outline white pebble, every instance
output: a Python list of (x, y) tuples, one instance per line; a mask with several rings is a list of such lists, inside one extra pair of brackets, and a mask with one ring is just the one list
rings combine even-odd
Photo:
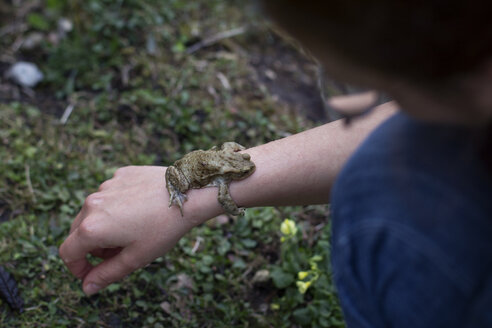
[(44, 76), (43, 74), (35, 64), (28, 62), (18, 62), (11, 66), (11, 67), (7, 72), (7, 77), (9, 78), (18, 84), (22, 86), (32, 88), (42, 80)]
[(63, 33), (67, 33), (72, 31), (73, 29), (73, 25), (72, 21), (66, 18), (62, 18), (58, 20), (58, 28), (59, 32)]

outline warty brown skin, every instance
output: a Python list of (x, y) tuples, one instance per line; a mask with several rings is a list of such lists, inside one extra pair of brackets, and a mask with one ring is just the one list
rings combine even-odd
[(178, 205), (183, 215), (183, 204), (187, 199), (186, 192), (191, 189), (199, 189), (205, 187), (214, 186), (219, 187), (218, 200), (226, 212), (232, 215), (238, 215), (242, 213), (230, 195), (228, 186), (231, 181), (244, 179), (250, 176), (255, 171), (255, 164), (250, 160), (250, 156), (245, 153), (238, 153), (245, 147), (233, 142), (227, 142), (222, 145), (220, 149), (216, 147), (206, 151), (202, 150), (197, 150), (189, 153), (169, 167), (166, 172), (166, 186), (170, 196), (169, 206)]

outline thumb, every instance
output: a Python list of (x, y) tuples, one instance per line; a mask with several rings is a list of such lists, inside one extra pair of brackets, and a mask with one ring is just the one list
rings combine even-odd
[(94, 294), (112, 283), (122, 279), (123, 278), (146, 264), (139, 261), (142, 257), (138, 255), (134, 248), (132, 246), (125, 248), (119, 253), (113, 257), (105, 260), (90, 270), (86, 275), (83, 282), (83, 290), (85, 294), (89, 296)]

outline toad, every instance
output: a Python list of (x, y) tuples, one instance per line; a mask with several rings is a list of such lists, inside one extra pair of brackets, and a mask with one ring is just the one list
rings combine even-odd
[(246, 148), (234, 142), (226, 142), (219, 148), (215, 146), (209, 150), (197, 150), (189, 153), (175, 162), (172, 166), (168, 167), (165, 175), (166, 181), (166, 186), (170, 196), (169, 207), (176, 204), (179, 206), (181, 214), (183, 216), (183, 203), (187, 200), (186, 191), (192, 189), (196, 189), (213, 186), (218, 187), (218, 201), (227, 213), (236, 216), (243, 213), (244, 209), (238, 207), (232, 198), (229, 191), (229, 185), (231, 181), (244, 179), (251, 175), (255, 169), (255, 165), (250, 159), (250, 155), (245, 153), (238, 153)]

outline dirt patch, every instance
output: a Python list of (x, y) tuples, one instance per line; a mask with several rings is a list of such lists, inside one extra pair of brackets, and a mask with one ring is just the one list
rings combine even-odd
[(322, 122), (326, 122), (327, 118), (322, 99), (318, 86), (317, 72), (318, 68), (316, 63), (302, 54), (293, 46), (276, 36), (272, 34), (264, 38), (259, 38), (253, 42), (250, 64), (255, 69), (259, 82), (265, 85), (271, 94), (280, 102), (294, 107), (297, 113), (304, 116), (313, 121)]

